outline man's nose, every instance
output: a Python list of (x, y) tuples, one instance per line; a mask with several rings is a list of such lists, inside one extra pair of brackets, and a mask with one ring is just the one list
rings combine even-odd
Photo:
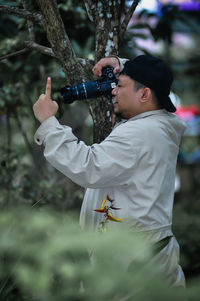
[(112, 95), (115, 95), (113, 96), (117, 95), (117, 87), (118, 89), (117, 85), (112, 91)]

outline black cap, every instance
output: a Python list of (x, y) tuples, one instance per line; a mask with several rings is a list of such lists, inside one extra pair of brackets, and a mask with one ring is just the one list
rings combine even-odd
[(146, 55), (139, 55), (135, 59), (127, 61), (124, 66), (124, 68), (121, 74), (124, 74), (146, 86), (153, 90), (161, 106), (170, 112), (174, 112), (177, 110), (169, 97), (170, 90), (173, 80), (173, 76), (171, 71), (162, 60), (159, 59), (152, 56)]

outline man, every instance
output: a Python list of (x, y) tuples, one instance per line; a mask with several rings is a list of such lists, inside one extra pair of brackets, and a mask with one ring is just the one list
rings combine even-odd
[(163, 273), (173, 286), (184, 286), (184, 276), (179, 263), (179, 247), (171, 229), (176, 164), (181, 136), (185, 128), (184, 123), (174, 114), (175, 108), (169, 97), (170, 89), (173, 79), (171, 72), (165, 64), (160, 60), (151, 56), (141, 55), (130, 61), (118, 61), (118, 58), (110, 57), (101, 60), (94, 66), (94, 75), (101, 75), (102, 66), (110, 65), (114, 67), (114, 73), (121, 71), (117, 87), (112, 90), (114, 109), (114, 113), (125, 120), (117, 124), (109, 136), (101, 143), (87, 146), (73, 135), (70, 127), (61, 125), (55, 117), (58, 107), (57, 103), (51, 100), (51, 79), (47, 80), (46, 94), (42, 94), (34, 106), (35, 117), (42, 123), (35, 135), (35, 140), (38, 145), (45, 144), (44, 156), (53, 166), (78, 184), (86, 188), (80, 217), (81, 225), (97, 229), (104, 216), (93, 211), (101, 206), (102, 201), (108, 194), (115, 202), (115, 206), (122, 209), (114, 212), (115, 218), (123, 218), (124, 222), (129, 224), (134, 230), (146, 234), (154, 243), (161, 242), (162, 248), (156, 256), (156, 260), (162, 267)]

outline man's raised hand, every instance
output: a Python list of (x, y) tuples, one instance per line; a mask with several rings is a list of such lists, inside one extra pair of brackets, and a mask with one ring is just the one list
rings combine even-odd
[(41, 123), (50, 117), (55, 115), (58, 109), (58, 104), (54, 101), (52, 101), (51, 96), (51, 78), (49, 77), (47, 78), (46, 89), (45, 94), (41, 94), (39, 98), (33, 106), (34, 116), (35, 114), (36, 119), (38, 119)]
[(96, 77), (100, 77), (102, 74), (102, 68), (103, 68), (109, 65), (110, 66), (112, 66), (114, 68), (113, 73), (115, 74), (119, 72), (120, 70), (119, 59), (116, 57), (107, 57), (103, 58), (97, 62), (92, 70), (94, 74)]

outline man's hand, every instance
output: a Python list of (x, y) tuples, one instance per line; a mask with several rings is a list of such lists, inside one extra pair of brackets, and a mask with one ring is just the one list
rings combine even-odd
[(37, 101), (33, 106), (34, 116), (35, 114), (36, 119), (38, 119), (41, 123), (50, 117), (55, 115), (58, 109), (58, 104), (54, 101), (51, 100), (51, 79), (52, 78), (48, 77), (46, 86), (46, 90), (45, 94), (41, 94), (38, 100)]
[(102, 68), (103, 68), (109, 65), (110, 66), (112, 66), (114, 68), (113, 73), (115, 74), (119, 72), (120, 70), (119, 60), (115, 57), (105, 57), (107, 58), (103, 58), (99, 61), (98, 61), (92, 70), (94, 74), (96, 77), (100, 77), (102, 74)]

